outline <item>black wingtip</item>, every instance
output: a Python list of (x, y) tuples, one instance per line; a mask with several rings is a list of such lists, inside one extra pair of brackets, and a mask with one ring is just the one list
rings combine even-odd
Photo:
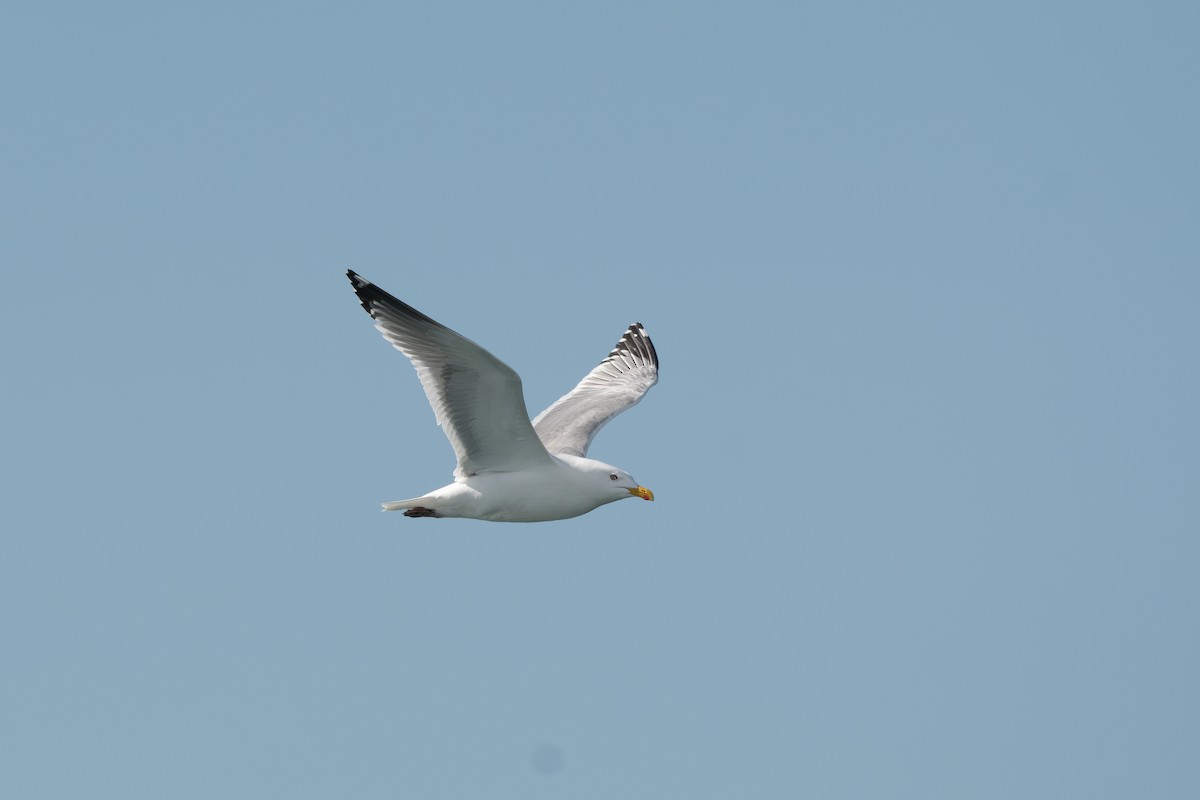
[(372, 288), (379, 291), (373, 284), (363, 278), (354, 271), (348, 269), (346, 274), (351, 283), (356, 295), (365, 311), (371, 315), (372, 310), (369, 302)]
[(659, 365), (657, 353), (651, 340), (640, 322), (636, 322), (629, 326), (608, 356), (607, 360), (619, 356), (624, 353), (643, 359), (657, 370)]
[(640, 322), (635, 322), (634, 326), (639, 332), (642, 340), (648, 349), (651, 363), (657, 368), (659, 367), (659, 362), (656, 350), (651, 339)]
[(347, 270), (347, 275), (362, 306), (366, 312), (374, 318), (377, 312), (376, 306), (388, 307), (392, 312), (415, 318), (432, 325), (442, 327), (439, 323), (372, 283), (363, 278), (352, 270)]

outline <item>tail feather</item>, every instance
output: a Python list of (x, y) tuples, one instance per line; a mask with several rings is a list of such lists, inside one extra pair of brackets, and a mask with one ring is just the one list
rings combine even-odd
[(427, 497), (419, 497), (406, 500), (386, 502), (382, 504), (382, 511), (387, 512), (408, 509), (421, 506), (431, 499)]

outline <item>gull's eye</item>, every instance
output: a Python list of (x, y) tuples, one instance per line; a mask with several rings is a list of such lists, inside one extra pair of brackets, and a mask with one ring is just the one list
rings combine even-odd
[(615, 481), (619, 479), (617, 473), (613, 473), (609, 475), (610, 479), (611, 480)]

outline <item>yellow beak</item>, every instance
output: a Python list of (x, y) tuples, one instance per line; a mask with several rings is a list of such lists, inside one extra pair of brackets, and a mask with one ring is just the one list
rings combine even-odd
[(639, 485), (637, 488), (628, 489), (629, 493), (634, 496), (639, 497), (645, 500), (652, 501), (654, 500), (653, 492), (647, 488)]

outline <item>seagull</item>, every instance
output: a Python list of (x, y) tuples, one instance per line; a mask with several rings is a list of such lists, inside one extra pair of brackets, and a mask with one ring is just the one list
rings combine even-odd
[(518, 373), (489, 352), (349, 270), (347, 274), (357, 296), (383, 337), (413, 363), (437, 419), (457, 456), (454, 482), (416, 498), (383, 503), (383, 511), (403, 510), (406, 517), (461, 518), (510, 522), (534, 522), (574, 518), (609, 503), (634, 496), (651, 502), (655, 496), (623, 469), (586, 457), (587, 448), (600, 428), (621, 412), (638, 403), (658, 379), (658, 360), (653, 344), (640, 322), (629, 326), (611, 352), (571, 390), (530, 422)]

